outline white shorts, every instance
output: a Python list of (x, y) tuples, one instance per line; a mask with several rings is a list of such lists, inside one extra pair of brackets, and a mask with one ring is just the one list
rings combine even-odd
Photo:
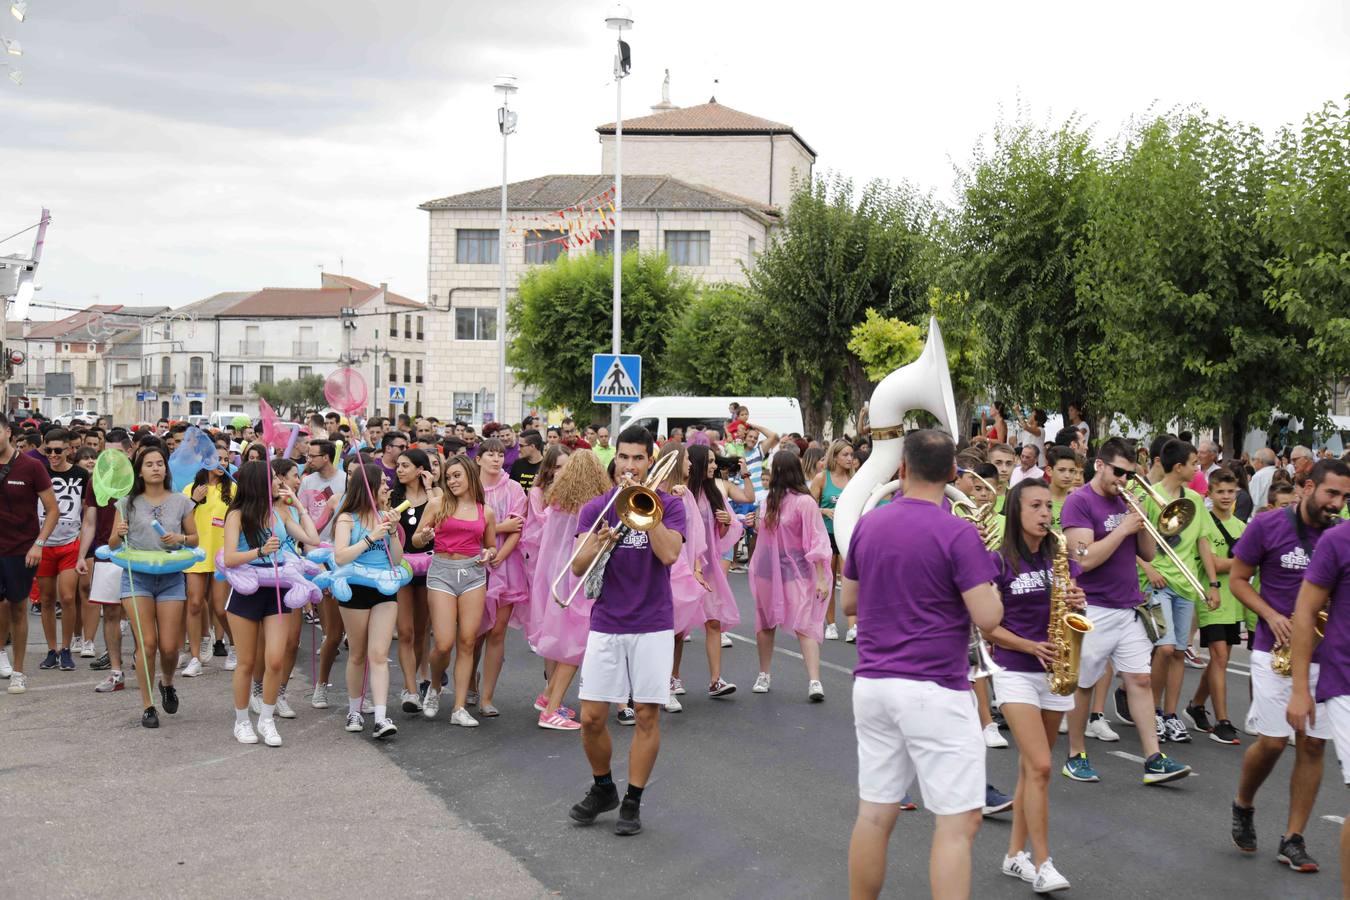
[(121, 605), (121, 575), (122, 569), (114, 563), (102, 561), (98, 561), (93, 564), (90, 584), (89, 597), (90, 602), (108, 605)]
[[(1294, 729), (1289, 724), (1286, 717), (1287, 707), (1292, 694), (1292, 678), (1275, 674), (1271, 669), (1271, 653), (1264, 651), (1252, 651), (1250, 658), (1250, 668), (1253, 697), (1250, 716), (1259, 735), (1280, 738), (1288, 738), (1294, 734)], [(1327, 740), (1333, 736), (1326, 712), (1326, 704), (1318, 703), (1316, 707), (1316, 723), (1306, 732), (1309, 736)], [(1310, 691), (1315, 697), (1320, 668), (1317, 663), (1310, 664), (1309, 683)]]
[(860, 800), (888, 804), (901, 802), (917, 774), (925, 806), (936, 815), (950, 815), (983, 808), (985, 797), (985, 749), (978, 718), (969, 691), (953, 691), (932, 682), (895, 678), (858, 678), (854, 680), (853, 703), (858, 749), (858, 779)]
[(1319, 725), (1324, 724), (1330, 728), (1340, 762), (1344, 784), (1350, 785), (1350, 697), (1342, 695), (1332, 698), (1318, 705), (1317, 717)]
[(674, 655), (674, 634), (672, 629), (658, 632), (630, 634), (611, 634), (592, 631), (588, 634), (586, 649), (580, 670), (579, 695), (581, 700), (627, 704), (630, 698), (635, 703), (667, 703)]
[(1027, 704), (1046, 711), (1066, 712), (1073, 709), (1075, 700), (1073, 695), (1066, 696), (1056, 695), (1050, 691), (1046, 674), (1006, 670), (992, 674), (994, 689), (999, 705), (1014, 703)]
[(1117, 672), (1136, 674), (1148, 674), (1151, 670), (1152, 643), (1133, 609), (1112, 609), (1089, 604), (1083, 614), (1093, 622), (1093, 629), (1085, 634), (1082, 643), (1079, 673), (1079, 688), (1091, 688), (1103, 675), (1108, 661), (1113, 664)]

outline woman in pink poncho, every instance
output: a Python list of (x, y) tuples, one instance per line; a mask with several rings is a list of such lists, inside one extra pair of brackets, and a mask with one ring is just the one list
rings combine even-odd
[(500, 713), (492, 702), (495, 688), (503, 664), (506, 627), (514, 620), (517, 627), (523, 626), (528, 598), (528, 586), (523, 556), (518, 547), (527, 510), (527, 500), (523, 488), (504, 472), (505, 445), (494, 437), (479, 444), (478, 453), (486, 505), (493, 510), (497, 524), (497, 553), (489, 563), (488, 582), (484, 614), (479, 633), (483, 664), (479, 710), (482, 717), (495, 717)]
[(767, 693), (770, 688), (770, 667), (777, 628), (789, 628), (797, 634), (809, 681), (808, 698), (816, 703), (825, 699), (820, 676), (820, 643), (824, 635), (825, 602), (829, 592), (829, 568), (832, 552), (820, 510), (809, 491), (799, 457), (790, 451), (778, 451), (771, 460), (768, 491), (759, 514), (760, 531), (749, 569), (750, 588), (755, 600), (756, 638), (760, 670), (752, 692)]
[(702, 573), (711, 590), (704, 600), (705, 631), (710, 680), (708, 695), (714, 698), (727, 696), (736, 690), (735, 684), (723, 680), (721, 670), (721, 636), (724, 628), (733, 628), (741, 622), (736, 602), (721, 561), (723, 554), (737, 543), (744, 529), (729, 510), (725, 499), (716, 482), (716, 459), (709, 447), (695, 444), (687, 448), (689, 460), (688, 491), (694, 498), (698, 514), (693, 523), (701, 524), (705, 544), (698, 558), (702, 565)]
[(524, 618), (524, 630), (527, 642), (531, 648), (535, 648), (538, 631), (544, 608), (542, 604), (537, 602), (534, 587), (543, 530), (549, 517), (551, 508), (545, 499), (550, 488), (566, 461), (569, 450), (560, 443), (549, 447), (544, 454), (528, 495), (528, 514), (522, 530), (520, 549), (524, 553), (527, 581), (529, 588), (529, 603)]
[(566, 599), (577, 585), (578, 579), (565, 570), (575, 547), (578, 515), (584, 504), (608, 491), (613, 484), (595, 452), (582, 448), (567, 456), (559, 452), (554, 459), (565, 464), (554, 476), (546, 497), (548, 515), (541, 535), (539, 556), (531, 589), (531, 606), (541, 610), (534, 647), (537, 653), (545, 659), (549, 675), (547, 692), (535, 699), (535, 707), (540, 711), (538, 727), (550, 730), (571, 731), (579, 728), (574, 712), (561, 706), (563, 698), (582, 660), (587, 642), (592, 601), (577, 589), (570, 606), (564, 607), (554, 600), (553, 587), (556, 580), (558, 596)]
[(690, 466), (687, 447), (679, 442), (669, 442), (661, 448), (661, 456), (677, 452), (680, 457), (660, 489), (680, 498), (683, 502), (686, 519), (686, 537), (679, 556), (670, 569), (674, 622), (675, 648), (669, 697), (665, 709), (671, 713), (683, 711), (677, 696), (685, 691), (679, 675), (685, 636), (704, 625), (706, 618), (704, 603), (712, 591), (702, 573), (706, 541), (700, 513), (693, 494), (687, 488)]

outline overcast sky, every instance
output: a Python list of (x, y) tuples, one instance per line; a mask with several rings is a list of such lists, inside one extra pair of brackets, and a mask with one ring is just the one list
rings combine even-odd
[[(427, 199), (500, 183), (500, 152), (492, 81), (501, 72), (519, 76), (519, 133), (511, 139), (511, 178), (599, 171), (597, 125), (613, 120), (612, 43), (604, 2), (371, 0), (31, 0), (26, 23), (0, 16), (0, 35), (20, 40), (22, 86), (0, 78), (0, 238), (35, 222), (42, 204), (53, 210), (37, 302), (83, 305), (91, 301), (181, 305), (218, 291), (317, 285), (320, 265), (420, 298), (426, 298), (427, 215), (415, 207)], [(663, 69), (671, 69), (673, 103), (689, 106), (709, 99), (794, 126), (819, 154), (817, 170), (913, 182), (946, 198), (957, 166), (1000, 117), (1058, 121), (1077, 111), (1107, 139), (1131, 116), (1191, 103), (1274, 130), (1350, 90), (1350, 7), (1341, 2), (1075, 2), (821, 3), (639, 0), (633, 3), (633, 74), (624, 84), (626, 116), (644, 115), (659, 98)], [(27, 236), (0, 245), (0, 253), (27, 252)]]

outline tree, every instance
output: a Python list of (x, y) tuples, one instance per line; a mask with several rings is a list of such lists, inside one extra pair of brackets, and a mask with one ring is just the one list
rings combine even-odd
[[(509, 335), (508, 360), (520, 381), (538, 387), (543, 406), (561, 405), (586, 418), (604, 418), (609, 413), (591, 404), (591, 354), (607, 352), (611, 349), (613, 265), (609, 255), (584, 253), (560, 257), (554, 264), (533, 269), (521, 280), (517, 294), (508, 304)], [(644, 393), (657, 394), (667, 385), (665, 366), (667, 342), (695, 291), (695, 283), (672, 268), (663, 254), (641, 255), (630, 250), (622, 260), (622, 352), (642, 354)]]
[(299, 421), (306, 412), (321, 408), (327, 403), (324, 393), (325, 377), (320, 375), (308, 375), (293, 379), (286, 379), (273, 383), (256, 382), (252, 388), (253, 392), (266, 401), (283, 417), (293, 421)]
[(673, 391), (698, 395), (735, 394), (746, 396), (775, 396), (789, 393), (792, 385), (777, 343), (764, 326), (765, 312), (760, 301), (737, 285), (719, 285), (701, 289), (684, 311), (668, 339), (665, 368), (668, 387)]
[(917, 359), (923, 349), (924, 338), (920, 327), (893, 317), (882, 317), (874, 309), (865, 310), (865, 320), (854, 326), (848, 348), (861, 361), (867, 378), (873, 382), (879, 382), (894, 370)]

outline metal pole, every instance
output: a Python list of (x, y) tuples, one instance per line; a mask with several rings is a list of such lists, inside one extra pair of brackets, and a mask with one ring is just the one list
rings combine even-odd
[(504, 93), (503, 98), (501, 131), (502, 135), (502, 171), (501, 204), (499, 231), (499, 249), (500, 277), (498, 309), (496, 326), (499, 361), (498, 386), (497, 395), (494, 405), (494, 421), (506, 421), (502, 412), (505, 408), (507, 369), (506, 355), (507, 287), (507, 263), (506, 259), (507, 229), (507, 195), (508, 191), (507, 172), (507, 151), (509, 127), (509, 93)]
[[(612, 341), (611, 352), (618, 355), (621, 351), (622, 291), (621, 285), (622, 271), (622, 155), (621, 151), (622, 135), (622, 81), (623, 77), (619, 45), (622, 39), (622, 33), (620, 29), (616, 50), (615, 64), (616, 88), (615, 189), (615, 221), (612, 251), (614, 270), (613, 278)], [(611, 440), (618, 440), (620, 404), (611, 404), (611, 417), (610, 426)]]

